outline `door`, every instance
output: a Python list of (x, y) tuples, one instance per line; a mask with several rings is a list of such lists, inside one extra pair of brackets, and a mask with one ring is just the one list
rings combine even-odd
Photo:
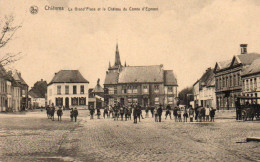
[(69, 98), (67, 96), (65, 99), (65, 108), (69, 108)]
[(120, 101), (121, 105), (124, 105), (124, 98), (120, 98)]

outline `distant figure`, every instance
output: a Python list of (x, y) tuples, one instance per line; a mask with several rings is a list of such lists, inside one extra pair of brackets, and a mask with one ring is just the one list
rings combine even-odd
[(76, 107), (73, 112), (73, 116), (75, 119), (75, 123), (77, 121), (78, 111)]
[(133, 110), (133, 109), (132, 105), (131, 105), (128, 111), (128, 117), (131, 121), (131, 117)]
[(207, 105), (207, 107), (205, 109), (205, 113), (206, 121), (209, 121), (210, 111), (209, 105)]
[(124, 110), (123, 106), (120, 106), (120, 111), (121, 121), (123, 121), (124, 111)]
[(188, 114), (187, 108), (185, 106), (183, 114), (184, 122), (187, 122)]
[(113, 118), (113, 108), (110, 104), (109, 107), (109, 114), (108, 115), (110, 119), (110, 114)]
[(189, 112), (190, 122), (193, 122), (194, 113), (194, 109), (191, 107), (190, 106)]
[(50, 112), (51, 116), (53, 122), (54, 121), (55, 109), (55, 107), (52, 107), (51, 110), (51, 114)]
[(178, 121), (181, 122), (182, 122), (181, 109), (179, 106), (177, 110)]
[(60, 106), (59, 109), (57, 111), (58, 121), (61, 121), (61, 118), (63, 114), (62, 108)]
[(163, 111), (162, 106), (161, 104), (157, 110), (158, 115), (159, 119), (159, 122), (161, 122), (162, 113)]
[(175, 122), (179, 121), (178, 120), (178, 112), (177, 114), (178, 110), (178, 107), (175, 107), (173, 111), (174, 119), (175, 117)]
[(153, 106), (152, 105), (150, 110), (152, 115), (152, 119), (154, 117), (154, 113), (155, 107)]
[(99, 107), (97, 109), (97, 119), (100, 119), (101, 111)]
[(70, 115), (71, 121), (73, 121), (73, 110), (74, 112), (73, 108), (71, 108)]
[(51, 110), (49, 106), (47, 106), (46, 109), (47, 118), (50, 119), (51, 118), (50, 111), (51, 113), (50, 109)]
[(172, 119), (171, 116), (171, 106), (169, 105), (167, 105), (166, 110), (165, 119), (166, 121), (168, 114), (170, 117), (170, 119)]
[(109, 107), (105, 106), (103, 114), (104, 120), (106, 115), (108, 119), (108, 108)]
[(144, 119), (142, 115), (142, 110), (140, 105), (138, 103), (137, 108), (137, 113), (139, 120), (140, 123), (142, 121), (140, 120), (142, 116), (142, 119)]
[(90, 116), (91, 114), (90, 119), (94, 119), (94, 114), (95, 110), (93, 106), (91, 104), (90, 109)]
[(155, 107), (154, 112), (155, 122), (158, 122), (158, 109), (159, 108)]
[(129, 112), (129, 108), (127, 107), (125, 107), (124, 111), (125, 117), (125, 121), (127, 121)]
[(138, 114), (137, 106), (135, 106), (133, 111), (134, 123), (137, 124), (137, 120)]
[(215, 110), (216, 109), (211, 108), (210, 113), (210, 119), (211, 117), (210, 121), (213, 122), (214, 122)]
[(145, 117), (148, 118), (149, 116), (149, 107), (147, 106), (145, 106), (145, 110), (146, 114)]

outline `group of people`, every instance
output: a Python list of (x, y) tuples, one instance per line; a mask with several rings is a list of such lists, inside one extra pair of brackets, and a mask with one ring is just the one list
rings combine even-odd
[[(48, 119), (52, 119), (53, 122), (54, 120), (54, 118), (56, 109), (54, 105), (52, 103), (52, 106), (47, 106), (46, 109), (47, 117)], [(70, 115), (71, 120), (72, 122), (74, 117), (76, 123), (77, 120), (78, 112), (77, 108), (71, 108)], [(62, 119), (63, 114), (63, 110), (62, 107), (59, 107), (57, 111), (58, 122), (59, 121), (63, 120)]]
[[(209, 107), (209, 104), (205, 107), (199, 107), (197, 104), (194, 109), (192, 106), (182, 108), (178, 106), (172, 109), (170, 105), (167, 105), (165, 109), (165, 121), (169, 115), (170, 120), (171, 118), (172, 120), (172, 113), (175, 119), (175, 122), (187, 122), (189, 117), (189, 121), (191, 122), (195, 121), (200, 122), (204, 121), (209, 122), (209, 121), (214, 122), (215, 113), (215, 109)], [(104, 108), (103, 114), (103, 118), (108, 118), (112, 117), (116, 122), (120, 117), (122, 122), (124, 119), (125, 121), (130, 120), (132, 119), (132, 115), (133, 115), (134, 123), (137, 123), (137, 121), (141, 122), (141, 118), (144, 119), (144, 118), (142, 114), (142, 108), (140, 104), (133, 104), (129, 106), (126, 106), (122, 104), (119, 103), (113, 106), (112, 105), (106, 106)], [(154, 116), (155, 122), (162, 122), (163, 107), (161, 104), (158, 106), (144, 107), (145, 111), (145, 117), (149, 119), (149, 110), (151, 113), (153, 119)], [(97, 119), (100, 119), (101, 114), (101, 110), (100, 108), (96, 108), (96, 109), (92, 106), (91, 105), (89, 109), (90, 113), (90, 119), (94, 119), (95, 112), (96, 110)], [(55, 107), (52, 105), (51, 107), (47, 106), (46, 108), (47, 116), (48, 118), (53, 120), (54, 122)], [(70, 115), (71, 121), (77, 121), (78, 113), (78, 112), (77, 108), (71, 108)], [(58, 121), (62, 121), (63, 110), (60, 106), (57, 111)]]

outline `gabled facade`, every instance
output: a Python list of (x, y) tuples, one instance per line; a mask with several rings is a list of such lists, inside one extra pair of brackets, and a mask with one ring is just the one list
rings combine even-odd
[(178, 103), (176, 99), (178, 95), (177, 92), (177, 86), (178, 88), (177, 80), (172, 70), (164, 70), (163, 65), (143, 66), (127, 66), (126, 63), (123, 67), (121, 64), (118, 47), (117, 44), (115, 55), (115, 63), (112, 67), (109, 62), (109, 67), (105, 77), (104, 88), (104, 96), (105, 104), (110, 105), (114, 105), (118, 103), (125, 105), (130, 105), (134, 103), (138, 103), (142, 106), (152, 106), (161, 104), (174, 106)]
[(198, 106), (202, 106), (204, 107), (209, 106), (215, 108), (216, 108), (216, 103), (215, 86), (215, 81), (213, 69), (209, 68), (208, 68), (204, 74), (202, 76), (193, 86), (194, 104)]
[(64, 106), (62, 107), (69, 108), (77, 107), (82, 108), (87, 108), (88, 102), (88, 86), (89, 82), (84, 78), (78, 70), (62, 70), (57, 73), (55, 73), (55, 75), (51, 81), (48, 85), (47, 90), (47, 103), (48, 105), (52, 105), (52, 104), (57, 107)]
[(253, 61), (259, 58), (260, 58), (260, 54), (254, 53), (247, 53), (247, 46), (246, 44), (242, 44), (240, 45), (241, 49), (241, 54), (239, 55), (234, 56), (231, 60), (221, 62), (217, 62), (214, 70), (215, 76), (215, 84), (216, 98), (217, 102), (216, 102), (218, 110), (219, 109), (234, 109), (235, 107), (235, 98), (242, 95), (242, 85), (241, 74), (242, 70), (251, 65)]

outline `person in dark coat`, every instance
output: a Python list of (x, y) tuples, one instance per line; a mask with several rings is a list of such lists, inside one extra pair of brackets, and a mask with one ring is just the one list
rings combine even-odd
[(137, 106), (134, 106), (133, 114), (134, 120), (135, 125), (137, 123), (138, 111)]
[(128, 116), (129, 112), (129, 108), (127, 107), (125, 107), (124, 111), (125, 117), (125, 121), (127, 121)]
[(145, 104), (145, 110), (146, 114), (145, 117), (148, 118), (149, 116), (149, 106), (146, 106)]
[(133, 105), (131, 105), (128, 112), (128, 116), (131, 121), (131, 117), (133, 110)]
[(51, 109), (51, 115), (52, 121), (54, 121), (55, 109), (54, 105)]
[(104, 120), (106, 115), (108, 119), (108, 108), (109, 107), (105, 106), (103, 114)]
[(194, 113), (194, 109), (191, 107), (190, 106), (189, 112), (190, 122), (193, 122)]
[(118, 111), (120, 111), (121, 121), (123, 121), (124, 111), (124, 110), (123, 106), (120, 106), (120, 110)]
[(140, 120), (142, 116), (142, 119), (144, 119), (142, 115), (142, 110), (140, 105), (138, 103), (137, 108), (137, 114), (139, 119), (139, 123), (141, 120)]
[(159, 119), (159, 122), (161, 122), (161, 118), (163, 110), (162, 107), (162, 106), (161, 104), (157, 110)]
[(214, 122), (215, 110), (216, 109), (211, 108), (210, 113), (210, 119), (211, 117), (210, 121), (213, 122)]
[(61, 121), (61, 118), (63, 114), (63, 112), (61, 108), (61, 106), (57, 111), (58, 121)]
[(95, 110), (93, 106), (91, 104), (89, 111), (90, 109), (90, 115), (91, 115), (90, 119), (94, 119), (94, 114)]
[(166, 110), (165, 119), (166, 121), (168, 114), (170, 117), (170, 119), (172, 119), (171, 116), (171, 106), (169, 105), (167, 105)]
[(97, 109), (97, 119), (100, 119), (101, 111), (99, 107)]
[(71, 108), (70, 115), (71, 121), (73, 121), (73, 110), (74, 112), (73, 108)]
[(155, 107), (153, 106), (152, 105), (150, 110), (152, 115), (152, 119), (154, 116), (154, 111)]
[(175, 122), (178, 122), (178, 107), (175, 107), (173, 110), (173, 115), (175, 119)]
[(78, 111), (76, 107), (73, 112), (73, 116), (75, 120), (75, 123), (77, 121)]

